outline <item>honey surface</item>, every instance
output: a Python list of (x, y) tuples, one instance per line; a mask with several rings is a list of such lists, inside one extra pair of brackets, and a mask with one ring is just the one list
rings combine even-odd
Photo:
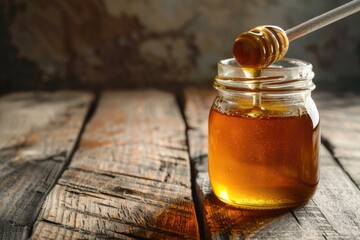
[(318, 179), (319, 124), (314, 125), (309, 115), (305, 114), (301, 116), (287, 117), (262, 117), (236, 116), (224, 114), (212, 108), (209, 119), (209, 173), (212, 187), (214, 192), (222, 201), (245, 208), (262, 209), (269, 209), (295, 206), (308, 201), (315, 191)]

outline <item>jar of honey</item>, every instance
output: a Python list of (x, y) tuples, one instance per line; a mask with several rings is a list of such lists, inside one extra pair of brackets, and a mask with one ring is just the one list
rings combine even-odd
[(234, 59), (227, 59), (219, 62), (218, 67), (218, 75), (215, 80), (214, 85), (218, 92), (210, 111), (209, 120), (209, 173), (211, 185), (214, 193), (220, 200), (234, 206), (250, 209), (273, 209), (293, 207), (306, 203), (315, 192), (319, 179), (319, 172), (318, 168), (320, 139), (319, 114), (316, 106), (310, 94), (315, 87), (312, 80), (314, 76), (311, 64), (297, 59), (284, 59), (266, 68), (257, 71), (250, 69), (241, 68)]

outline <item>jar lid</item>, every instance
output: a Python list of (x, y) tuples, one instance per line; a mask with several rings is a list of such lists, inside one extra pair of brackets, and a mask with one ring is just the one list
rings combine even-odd
[(218, 74), (215, 79), (214, 87), (218, 89), (253, 92), (270, 92), (307, 91), (311, 91), (316, 88), (312, 80), (314, 76), (314, 72), (312, 70), (312, 65), (308, 62), (297, 59), (285, 58), (275, 63), (264, 69), (259, 70), (255, 78), (248, 69), (242, 68), (233, 57), (229, 59), (221, 60), (218, 64)]

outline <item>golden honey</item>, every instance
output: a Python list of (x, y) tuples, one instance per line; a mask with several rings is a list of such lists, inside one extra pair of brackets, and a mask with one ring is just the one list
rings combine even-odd
[(318, 181), (319, 124), (313, 125), (309, 115), (305, 114), (301, 116), (287, 117), (253, 117), (238, 115), (228, 115), (212, 109), (210, 113), (209, 122), (210, 126), (209, 133), (209, 172), (214, 193), (224, 202), (248, 208), (273, 208), (288, 207), (304, 203), (312, 196), (316, 188)]

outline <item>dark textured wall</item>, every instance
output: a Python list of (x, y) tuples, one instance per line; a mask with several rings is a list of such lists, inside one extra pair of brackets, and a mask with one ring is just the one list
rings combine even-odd
[[(54, 0), (36, 0), (22, 1), (1, 0), (1, 20), (0, 24), (1, 44), (0, 48), (1, 74), (0, 82), (1, 92), (25, 89), (52, 89), (63, 88), (94, 89), (120, 87), (142, 87), (147, 86), (174, 87), (190, 83), (210, 85), (216, 72), (216, 64), (218, 60), (231, 57), (232, 43), (237, 34), (260, 24), (274, 24), (286, 29), (342, 4), (348, 1), (282, 0), (231, 0), (227, 1), (215, 0)], [(287, 56), (307, 60), (314, 65), (316, 76), (315, 81), (320, 88), (341, 90), (348, 89), (360, 89), (360, 13), (343, 20), (291, 43)]]

